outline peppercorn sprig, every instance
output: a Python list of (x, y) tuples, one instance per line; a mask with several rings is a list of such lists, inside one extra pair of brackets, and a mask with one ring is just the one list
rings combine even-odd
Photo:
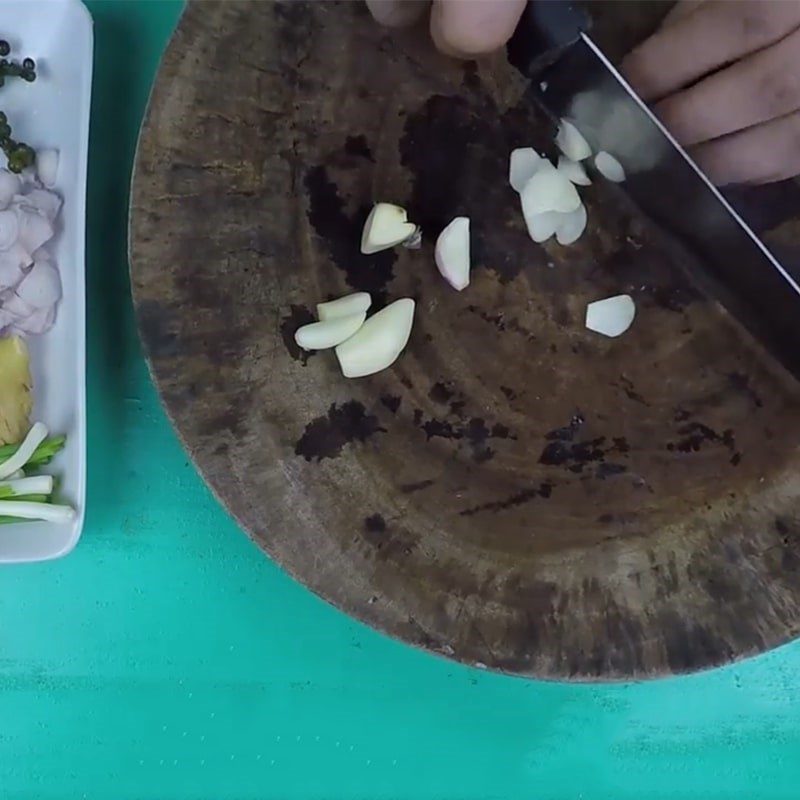
[[(8, 163), (8, 170), (18, 174), (35, 163), (35, 151), (27, 144), (12, 138), (12, 130), (5, 113), (0, 110), (0, 147), (6, 156)], [(4, 85), (7, 77), (17, 77), (27, 82), (32, 82), (36, 80), (36, 65), (33, 59), (27, 57), (20, 63), (8, 60), (11, 50), (10, 44), (4, 40), (0, 40), (0, 88)]]

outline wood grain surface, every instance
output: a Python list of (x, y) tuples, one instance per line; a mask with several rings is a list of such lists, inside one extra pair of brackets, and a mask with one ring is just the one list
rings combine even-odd
[[(641, 218), (618, 187), (597, 182), (584, 193), (591, 223), (574, 248), (531, 243), (506, 178), (509, 150), (526, 144), (551, 151), (552, 129), (526, 95), (526, 85), (501, 56), (465, 65), (440, 57), (414, 32), (392, 36), (377, 29), (359, 3), (190, 2), (161, 66), (140, 141), (132, 200), (130, 242), (133, 285), (141, 333), (163, 401), (190, 454), (216, 494), (265, 551), (312, 590), (376, 628), (446, 656), (516, 674), (585, 680), (642, 677), (707, 667), (765, 649), (796, 635), (800, 618), (799, 390), (721, 309), (692, 286), (682, 269), (692, 256)], [(311, 318), (315, 303), (356, 289), (372, 292), (376, 308), (397, 297), (414, 296), (418, 313), (408, 349), (392, 370), (358, 382), (342, 379), (332, 353), (304, 354), (292, 343), (293, 330)], [(357, 248), (363, 219), (376, 199), (401, 203), (426, 233), (423, 249), (362, 256)], [(433, 268), (432, 241), (456, 213), (472, 217), (474, 282), (463, 294), (451, 291)], [(637, 321), (621, 340), (603, 340), (583, 330), (585, 303), (623, 290), (637, 298)], [(791, 220), (773, 234), (788, 254), (798, 252)], [(618, 28), (638, 37), (652, 19)]]

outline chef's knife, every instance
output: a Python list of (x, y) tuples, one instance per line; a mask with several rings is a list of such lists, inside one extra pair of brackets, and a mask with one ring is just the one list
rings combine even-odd
[(635, 93), (588, 35), (589, 19), (583, 6), (564, 0), (534, 0), (530, 1), (508, 48), (510, 61), (533, 80), (533, 88), (547, 112), (570, 119), (586, 138), (595, 153), (605, 149), (622, 163), (628, 177), (622, 187), (643, 212), (699, 256), (685, 265), (705, 291), (715, 297), (768, 348), (800, 380), (800, 275), (779, 262)]

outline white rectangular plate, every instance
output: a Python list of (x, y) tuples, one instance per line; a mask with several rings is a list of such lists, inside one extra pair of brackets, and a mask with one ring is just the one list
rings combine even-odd
[[(29, 337), (35, 397), (34, 419), (45, 423), (53, 434), (67, 434), (67, 447), (47, 470), (61, 479), (60, 496), (79, 511), (76, 520), (66, 525), (38, 522), (0, 526), (0, 562), (38, 561), (65, 555), (77, 544), (83, 526), (86, 492), (85, 259), (86, 184), (93, 53), (93, 27), (90, 15), (80, 0), (0, 0), (0, 38), (10, 42), (13, 59), (35, 58), (38, 78), (32, 84), (10, 78), (0, 90), (0, 110), (6, 111), (14, 136), (36, 147), (58, 148), (60, 157), (56, 190), (65, 198), (56, 237), (48, 246), (60, 269), (64, 292), (54, 329), (40, 337)], [(0, 156), (0, 166), (5, 166), (5, 158)]]

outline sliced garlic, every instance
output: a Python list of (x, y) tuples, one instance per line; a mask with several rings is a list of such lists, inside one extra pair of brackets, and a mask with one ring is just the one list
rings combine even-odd
[(389, 367), (396, 360), (407, 344), (413, 323), (415, 303), (409, 297), (394, 302), (368, 319), (353, 337), (338, 346), (335, 351), (345, 377), (352, 378), (370, 375)]
[(587, 221), (587, 214), (585, 206), (582, 203), (575, 211), (559, 215), (558, 225), (555, 232), (557, 241), (560, 245), (564, 246), (572, 244), (582, 235), (586, 227)]
[(306, 350), (321, 350), (337, 346), (351, 337), (362, 327), (366, 318), (366, 311), (309, 324), (301, 327), (295, 332), (295, 341), (302, 348)]
[(624, 294), (589, 303), (586, 312), (585, 325), (588, 329), (609, 337), (616, 337), (628, 330), (635, 317), (635, 303), (629, 295)]
[(584, 186), (591, 185), (591, 180), (582, 164), (563, 155), (561, 155), (558, 162), (557, 169), (561, 172), (574, 184)]
[(512, 188), (517, 192), (521, 192), (525, 185), (534, 175), (543, 159), (533, 148), (528, 147), (526, 148), (518, 148), (512, 151), (509, 160), (509, 182)]
[(595, 157), (594, 161), (596, 169), (607, 179), (616, 183), (620, 183), (624, 181), (626, 177), (625, 170), (617, 159), (612, 155), (605, 151), (599, 151)]
[(366, 221), (363, 229), (361, 243), (361, 253), (366, 254), (372, 254), (395, 246), (415, 236), (417, 232), (417, 226), (407, 221), (407, 214), (406, 210), (398, 206), (387, 203), (377, 203), (373, 208)]
[(573, 123), (566, 119), (562, 118), (560, 124), (555, 140), (556, 144), (563, 154), (572, 160), (577, 162), (589, 157), (591, 154), (591, 149), (587, 141)]
[(440, 273), (451, 286), (460, 292), (469, 285), (470, 273), (470, 228), (469, 217), (455, 217), (442, 231), (437, 239), (435, 247), (435, 261)]
[(371, 296), (366, 292), (356, 292), (331, 301), (318, 304), (316, 308), (318, 317), (320, 321), (324, 321), (360, 313), (365, 312), (371, 307)]
[(521, 198), (524, 216), (528, 219), (532, 215), (549, 211), (570, 212), (578, 208), (581, 202), (576, 188), (566, 176), (555, 168), (549, 161), (543, 159), (543, 163), (521, 191)]
[(529, 235), (534, 242), (541, 243), (552, 237), (556, 232), (563, 215), (558, 212), (548, 211), (537, 214), (525, 215), (523, 205), (523, 211)]

